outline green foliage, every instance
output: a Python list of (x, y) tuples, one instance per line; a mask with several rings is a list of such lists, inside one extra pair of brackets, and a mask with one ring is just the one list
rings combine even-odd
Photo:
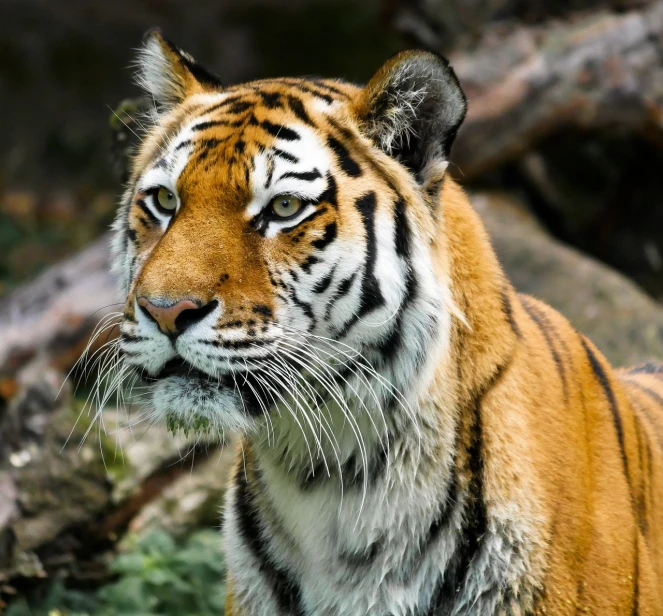
[(182, 542), (177, 542), (164, 531), (155, 531), (138, 540), (112, 562), (110, 570), (119, 577), (93, 594), (65, 588), (62, 584), (54, 584), (43, 599), (36, 606), (21, 602), (13, 604), (7, 612), (7, 616), (149, 616), (156, 615), (223, 616), (225, 597), (224, 578), (225, 566), (220, 547), (219, 533), (212, 530), (202, 530), (196, 532)]
[(167, 429), (175, 436), (179, 429), (181, 430), (186, 438), (188, 438), (190, 432), (197, 435), (204, 436), (210, 435), (211, 431), (211, 424), (209, 419), (200, 415), (191, 420), (186, 420), (179, 416), (174, 414), (169, 414), (166, 418)]

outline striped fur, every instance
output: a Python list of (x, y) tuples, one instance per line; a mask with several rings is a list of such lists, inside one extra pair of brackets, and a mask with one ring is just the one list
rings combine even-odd
[[(364, 88), (332, 80), (289, 78), (225, 87), (159, 34), (148, 37), (141, 61), (142, 83), (155, 98), (155, 115), (133, 164), (133, 172), (115, 227), (115, 268), (127, 297), (121, 332), (126, 364), (141, 372), (149, 382), (154, 417), (187, 428), (201, 424), (220, 435), (227, 429), (243, 435), (224, 513), (224, 540), (229, 567), (227, 616), (391, 615), (395, 616), (568, 614), (663, 615), (663, 365), (651, 363), (624, 371), (614, 371), (597, 349), (560, 315), (535, 299), (516, 294), (501, 270), (482, 225), (459, 186), (445, 174), (451, 144), (465, 111), (463, 94), (446, 62), (422, 51), (402, 54), (388, 62)], [(204, 308), (204, 314), (178, 337), (169, 340), (137, 305), (140, 296), (165, 305), (185, 298)], [(271, 198), (295, 194), (304, 204), (293, 218), (281, 221), (266, 210)], [(159, 210), (152, 190), (162, 185), (179, 199), (176, 214)]]

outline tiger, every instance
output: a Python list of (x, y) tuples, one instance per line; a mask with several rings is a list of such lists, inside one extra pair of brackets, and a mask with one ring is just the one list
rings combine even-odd
[(138, 79), (151, 103), (114, 226), (113, 268), (125, 297), (119, 338), (124, 369), (140, 377), (150, 398), (150, 420), (223, 442), (234, 434), (237, 456), (226, 493), (221, 527), (228, 570), (225, 616), (663, 615), (663, 364), (652, 362), (627, 369), (614, 370), (595, 345), (548, 305), (516, 292), (500, 266), (483, 223), (449, 169), (451, 147), (468, 110), (465, 94), (448, 60), (427, 50), (402, 51), (387, 61), (365, 85), (318, 77), (269, 78), (236, 85), (226, 84), (154, 29), (147, 34), (137, 56)]

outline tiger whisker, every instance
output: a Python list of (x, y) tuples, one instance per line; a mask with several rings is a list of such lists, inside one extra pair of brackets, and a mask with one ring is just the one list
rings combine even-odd
[[(305, 398), (303, 399), (311, 411), (314, 417), (318, 421), (321, 431), (318, 438), (321, 444), (321, 440), (322, 435), (326, 436), (330, 443), (339, 465), (340, 471), (340, 463), (339, 454), (340, 448), (329, 423), (326, 428), (322, 422), (323, 416), (320, 408), (316, 414)], [(293, 370), (283, 362), (282, 363), (284, 368), (293, 381), (296, 378), (314, 394), (310, 397), (315, 401), (315, 392), (302, 376)], [(271, 362), (267, 362), (267, 367), (274, 370), (271, 376), (276, 377), (279, 373), (275, 365)], [(324, 456), (324, 450), (320, 446), (320, 452), (329, 477), (330, 476), (329, 469)], [(280, 398), (285, 401), (282, 395), (279, 393)]]

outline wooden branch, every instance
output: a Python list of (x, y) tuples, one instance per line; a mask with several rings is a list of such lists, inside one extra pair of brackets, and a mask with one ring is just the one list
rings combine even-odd
[[(109, 236), (105, 236), (68, 260), (52, 267), (34, 281), (18, 289), (0, 300), (0, 396), (7, 397), (12, 393), (12, 378), (26, 362), (39, 355), (61, 371), (67, 372), (80, 356), (94, 328), (102, 318), (121, 308), (121, 299), (116, 290), (116, 285), (109, 272)], [(111, 331), (99, 343), (111, 338), (116, 333)]]
[[(493, 25), (487, 28), (480, 42), (473, 48), (454, 52), (449, 56), (468, 96), (469, 108), (467, 119), (459, 134), (452, 156), (461, 177), (471, 179), (516, 157), (556, 132), (572, 129), (580, 131), (613, 130), (640, 134), (663, 143), (663, 0), (640, 9), (618, 14), (604, 10), (563, 22), (558, 21), (523, 27)], [(445, 47), (443, 38), (435, 36), (432, 26), (416, 29), (411, 18), (406, 32), (422, 44), (441, 52)], [(397, 13), (392, 22), (403, 31), (403, 14), (412, 14), (411, 3), (402, 1), (407, 12)], [(419, 12), (419, 23), (424, 24), (426, 17)]]

